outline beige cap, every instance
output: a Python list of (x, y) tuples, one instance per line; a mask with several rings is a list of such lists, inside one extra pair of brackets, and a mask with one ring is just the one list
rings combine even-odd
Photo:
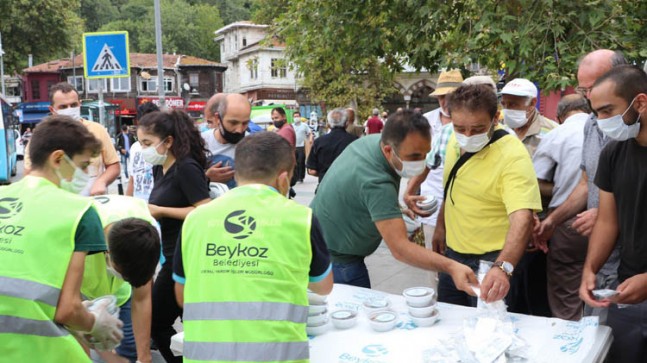
[(439, 76), (436, 88), (429, 96), (438, 96), (445, 95), (451, 93), (455, 90), (462, 85), (463, 78), (459, 70), (455, 69), (447, 71), (442, 72)]

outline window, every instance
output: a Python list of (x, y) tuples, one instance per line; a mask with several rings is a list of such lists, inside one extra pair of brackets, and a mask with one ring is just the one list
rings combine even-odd
[(192, 87), (198, 87), (199, 83), (199, 74), (197, 73), (190, 73), (189, 76), (189, 85)]
[(252, 59), (250, 65), (250, 78), (253, 79), (258, 79), (258, 59), (254, 58), (256, 59)]
[(165, 76), (164, 81), (164, 92), (172, 92), (174, 88), (173, 86), (174, 84), (174, 78), (166, 78)]
[(73, 85), (75, 85), (77, 92), (80, 93), (84, 91), (84, 77), (82, 76), (68, 76), (67, 78), (67, 82)]
[(54, 85), (58, 83), (57, 81), (52, 80), (48, 80), (47, 83), (47, 91), (49, 96), (49, 94), (51, 89)]
[(99, 86), (101, 86), (103, 92), (107, 92), (107, 81), (104, 77), (103, 79), (91, 79), (87, 80), (87, 89), (88, 93), (98, 93), (99, 90)]
[[(140, 88), (142, 92), (146, 92), (151, 93), (157, 92), (157, 76), (153, 76), (148, 80), (140, 79)], [(167, 93), (173, 91), (174, 87), (174, 78), (170, 77), (164, 77), (164, 91)]]
[(126, 78), (115, 78), (111, 79), (111, 91), (114, 92), (130, 92), (131, 90), (130, 78), (128, 77), (124, 77)]
[(157, 77), (151, 77), (151, 78), (147, 80), (142, 78), (140, 80), (140, 88), (142, 92), (156, 92), (157, 90)]
[(286, 78), (287, 76), (287, 68), (286, 63), (284, 59), (271, 59), (271, 77), (274, 78)]
[(32, 80), (31, 83), (31, 89), (32, 99), (37, 100), (35, 99), (40, 99), (40, 84), (39, 80)]
[(242, 40), (242, 45), (244, 48), (247, 44), (247, 40), (246, 37), (243, 37)]
[(235, 43), (235, 48), (237, 51), (238, 47), (238, 37), (236, 34), (234, 38), (235, 40), (234, 45)]

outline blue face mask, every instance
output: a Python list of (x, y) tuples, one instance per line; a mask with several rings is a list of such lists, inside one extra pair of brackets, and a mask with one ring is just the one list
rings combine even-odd
[(208, 127), (206, 123), (207, 122), (200, 124), (199, 128), (199, 132), (201, 133), (206, 131), (210, 129)]

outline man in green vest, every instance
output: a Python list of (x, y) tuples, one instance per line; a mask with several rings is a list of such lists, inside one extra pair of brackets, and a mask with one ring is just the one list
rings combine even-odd
[(244, 138), (238, 145), (235, 154), (237, 187), (211, 202), (196, 209), (186, 219), (176, 251), (174, 274), (178, 303), (184, 307), (184, 362), (229, 362), (236, 361), (309, 362), (308, 342), (305, 328), (308, 311), (307, 288), (318, 294), (329, 294), (333, 283), (330, 260), (320, 228), (310, 209), (286, 198), (295, 164), (293, 148), (286, 140), (274, 133), (258, 133)]
[(9, 362), (89, 362), (89, 358), (69, 330), (92, 336), (106, 350), (114, 348), (122, 338), (121, 321), (110, 315), (105, 304), (89, 311), (82, 305), (80, 290), (86, 255), (104, 251), (106, 247), (100, 220), (90, 200), (69, 192), (78, 192), (87, 182), (87, 167), (92, 157), (98, 155), (102, 145), (83, 125), (66, 116), (52, 116), (41, 123), (34, 132), (30, 144), (32, 173), (16, 183), (0, 188), (0, 343), (2, 360)]
[[(94, 203), (101, 219), (108, 245), (108, 253), (87, 256), (81, 291), (85, 298), (92, 299), (106, 295), (115, 295), (120, 308), (119, 317), (124, 324), (123, 329), (124, 337), (115, 351), (116, 354), (129, 360), (144, 363), (150, 363), (152, 359), (150, 347), (151, 309), (151, 297), (152, 279), (160, 257), (160, 235), (156, 229), (157, 223), (150, 213), (146, 202), (138, 198), (116, 195), (94, 196)], [(116, 361), (112, 352), (98, 352), (105, 361)]]

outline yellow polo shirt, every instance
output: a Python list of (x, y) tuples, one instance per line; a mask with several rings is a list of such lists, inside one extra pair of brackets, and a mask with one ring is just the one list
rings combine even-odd
[[(457, 252), (467, 254), (480, 254), (501, 250), (504, 245), (509, 226), (508, 215), (517, 210), (526, 209), (541, 211), (541, 201), (537, 179), (530, 156), (523, 143), (514, 135), (508, 135), (488, 146), (470, 158), (459, 170), (447, 195), (444, 212), (447, 246)], [(460, 150), (453, 133), (448, 142), (444, 169), (443, 186), (445, 185), (450, 172), (460, 156)]]

